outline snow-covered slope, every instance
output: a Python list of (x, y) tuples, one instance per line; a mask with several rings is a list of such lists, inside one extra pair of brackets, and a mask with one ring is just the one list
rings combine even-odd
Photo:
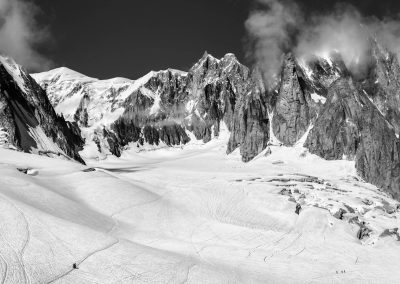
[(132, 88), (137, 88), (132, 80), (121, 78), (116, 78), (108, 80), (100, 80), (91, 78), (65, 67), (63, 67), (41, 73), (31, 75), (45, 89), (57, 112), (63, 115), (68, 121), (75, 121), (74, 117), (84, 96), (86, 96), (90, 99), (91, 105), (87, 107), (90, 111), (90, 119), (89, 124), (92, 125), (100, 120), (105, 116), (111, 115), (118, 107), (118, 104), (132, 92)]
[[(137, 153), (127, 150), (121, 157), (91, 164), (97, 170), (91, 171), (78, 164), (0, 149), (1, 162), (0, 167), (0, 236), (0, 278), (6, 283), (234, 283), (395, 283), (399, 280), (400, 243), (396, 228), (400, 227), (400, 215), (398, 203), (362, 180), (355, 173), (353, 161), (326, 161), (297, 146), (292, 148), (273, 146), (249, 163), (242, 163), (238, 150), (229, 156), (225, 155), (229, 135), (224, 128), (219, 138), (207, 144), (192, 141), (184, 148), (166, 148), (158, 151)], [(17, 168), (30, 169), (27, 174), (19, 172)], [(75, 263), (79, 269), (73, 269)]]
[(46, 91), (56, 111), (61, 114), (69, 121), (78, 123), (81, 129), (86, 142), (86, 149), (83, 154), (91, 152), (90, 157), (95, 156), (104, 158), (108, 154), (114, 154), (119, 155), (121, 145), (114, 133), (112, 125), (127, 112), (132, 105), (131, 101), (138, 97), (139, 100), (148, 102), (147, 109), (142, 111), (151, 116), (157, 117), (163, 109), (160, 104), (163, 93), (161, 89), (157, 86), (151, 90), (149, 86), (151, 80), (157, 80), (160, 78), (167, 80), (172, 76), (179, 78), (186, 77), (188, 73), (177, 70), (171, 69), (156, 72), (152, 71), (137, 80), (131, 80), (123, 78), (115, 78), (107, 80), (100, 80), (85, 76), (68, 68), (62, 67), (46, 72), (32, 75), (37, 81)]
[[(116, 120), (122, 114), (125, 109), (124, 102), (129, 96), (140, 89), (153, 77), (160, 73), (169, 71), (170, 70), (156, 72), (152, 71), (137, 80), (132, 80), (124, 78), (114, 78), (106, 80), (101, 80), (85, 76), (66, 67), (62, 67), (42, 73), (32, 74), (32, 77), (45, 89), (57, 112), (63, 115), (68, 121), (76, 121), (75, 115), (81, 109), (87, 109), (88, 120), (83, 127), (89, 127), (108, 126)], [(144, 93), (155, 100), (157, 95), (149, 90), (144, 89)], [(183, 76), (187, 73), (173, 69), (172, 72)], [(81, 106), (86, 101), (87, 105)]]

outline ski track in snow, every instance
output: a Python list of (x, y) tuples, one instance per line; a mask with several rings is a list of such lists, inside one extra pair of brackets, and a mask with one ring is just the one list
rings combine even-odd
[[(75, 262), (78, 266), (80, 265), (89, 258), (98, 253), (105, 250), (109, 249), (113, 246), (119, 243), (119, 240), (116, 240), (116, 241), (108, 245), (103, 248), (98, 249), (92, 252), (80, 260)], [(49, 283), (53, 283), (59, 280), (67, 275), (73, 271), (74, 271), (74, 268), (71, 268), (64, 273), (59, 276), (55, 277), (54, 279), (49, 281)]]
[[(18, 213), (23, 221), (25, 225), (25, 234), (26, 236), (23, 242), (22, 248), (18, 249), (21, 252), (17, 252), (17, 251), (9, 241), (7, 241), (1, 234), (1, 237), (4, 243), (10, 248), (11, 252), (15, 257), (17, 260), (18, 266), (19, 266), (24, 278), (24, 282), (27, 283), (31, 283), (30, 279), (26, 271), (25, 265), (23, 259), (26, 248), (29, 243), (30, 239), (30, 232), (29, 223), (23, 212), (11, 201), (3, 196), (1, 196), (1, 199), (5, 200), (8, 204), (12, 206)], [(8, 268), (9, 266), (8, 262), (5, 260), (3, 256), (1, 256), (1, 257), (4, 262), (5, 266), (2, 283), (5, 283), (7, 279)]]
[[(3, 283), (273, 283), (392, 283), (399, 279), (400, 243), (394, 236), (380, 237), (384, 230), (399, 227), (400, 212), (395, 208), (399, 203), (358, 178), (352, 162), (343, 161), (329, 162), (307, 153), (300, 145), (294, 148), (271, 146), (272, 154), (265, 158), (264, 153), (248, 164), (241, 163), (238, 151), (226, 157), (226, 137), (222, 135), (208, 144), (192, 142), (185, 147), (136, 152), (128, 149), (120, 159), (111, 157), (103, 161), (88, 161), (87, 167), (76, 163), (0, 149), (0, 211), (0, 275)], [(358, 225), (349, 222), (354, 216), (365, 222), (373, 233), (362, 242), (357, 239)], [(37, 177), (19, 173), (15, 168), (30, 168), (38, 170)], [(347, 211), (342, 221), (333, 217), (340, 207)], [(301, 204), (300, 215), (295, 214), (296, 203)], [(90, 166), (94, 171), (84, 172)], [(75, 262), (79, 269), (72, 269)]]

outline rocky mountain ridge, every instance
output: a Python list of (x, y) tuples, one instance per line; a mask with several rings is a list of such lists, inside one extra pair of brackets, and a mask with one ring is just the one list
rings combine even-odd
[(399, 198), (400, 160), (399, 156), (400, 102), (399, 96), (400, 70), (398, 58), (374, 41), (371, 41), (370, 58), (367, 74), (362, 77), (352, 75), (345, 65), (339, 54), (332, 54), (328, 57), (297, 58), (289, 53), (283, 59), (281, 74), (276, 89), (270, 90), (264, 85), (260, 71), (251, 70), (239, 62), (232, 53), (218, 59), (206, 53), (187, 73), (171, 69), (150, 73), (136, 81), (125, 79), (102, 81), (85, 77), (63, 79), (61, 70), (33, 75), (47, 92), (56, 110), (64, 115), (68, 120), (78, 123), (86, 140), (86, 144), (94, 143), (100, 153), (120, 156), (125, 147), (133, 143), (139, 147), (145, 145), (164, 146), (183, 145), (189, 142), (191, 137), (206, 143), (218, 135), (223, 122), (231, 133), (227, 148), (227, 154), (239, 148), (243, 161), (248, 162), (264, 151), (273, 138), (283, 145), (293, 146), (304, 140), (309, 151), (326, 159), (344, 159), (355, 160), (357, 169), (361, 177)]
[(56, 114), (45, 92), (27, 72), (15, 63), (12, 59), (0, 55), (0, 143), (3, 147), (10, 148), (27, 152), (51, 156), (61, 156), (67, 158), (71, 158), (83, 163), (79, 153), (84, 143), (81, 137), (79, 127), (75, 124), (70, 122), (66, 122), (62, 116)]
[[(121, 150), (130, 143), (135, 142), (139, 145), (149, 144), (154, 145), (184, 145), (190, 140), (186, 130), (192, 132), (197, 139), (207, 142), (219, 134), (221, 123), (225, 123), (230, 131), (234, 116), (239, 110), (243, 113), (249, 113), (249, 100), (253, 97), (262, 104), (264, 110), (261, 116), (267, 116), (265, 102), (261, 102), (260, 96), (264, 90), (249, 69), (240, 63), (233, 54), (228, 54), (219, 60), (206, 53), (187, 73), (171, 69), (155, 72), (153, 71), (136, 81), (125, 81), (122, 85), (108, 84), (114, 80), (101, 81), (78, 75), (73, 71), (62, 69), (33, 75), (47, 92), (54, 105), (55, 109), (69, 120), (79, 124), (88, 143), (95, 142), (100, 153), (110, 153), (120, 157)], [(253, 145), (253, 140), (246, 141), (244, 133), (248, 123), (252, 123), (250, 116), (247, 121), (243, 121), (241, 127), (235, 127), (228, 153), (240, 145), (246, 161), (253, 159), (268, 142), (268, 131), (264, 127), (254, 126), (264, 137), (260, 147)], [(98, 85), (106, 87), (99, 90)], [(61, 74), (67, 70), (68, 75)]]

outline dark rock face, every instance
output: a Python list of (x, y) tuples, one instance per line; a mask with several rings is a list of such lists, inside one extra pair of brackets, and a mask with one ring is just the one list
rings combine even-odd
[[(59, 68), (49, 72), (34, 75), (47, 91), (58, 111), (63, 112), (69, 120), (74, 121), (81, 127), (87, 137), (92, 137), (100, 152), (113, 154), (119, 156), (129, 143), (157, 145), (161, 143), (172, 146), (185, 144), (189, 141), (188, 130), (198, 139), (207, 142), (220, 135), (221, 128), (234, 129), (228, 149), (229, 153), (240, 147), (244, 161), (249, 161), (265, 149), (269, 138), (268, 102), (261, 77), (257, 72), (252, 74), (249, 69), (240, 63), (233, 54), (228, 54), (219, 60), (206, 53), (187, 73), (171, 69), (151, 73), (136, 81), (120, 78), (101, 81), (88, 77), (66, 68)], [(80, 97), (80, 104), (74, 109), (70, 108)]]
[(360, 111), (362, 107), (359, 103), (359, 96), (357, 91), (349, 80), (344, 79), (337, 82), (330, 90), (328, 94), (328, 99), (307, 139), (305, 146), (310, 149), (310, 152), (329, 160), (337, 160), (346, 157), (350, 159), (354, 158), (359, 144), (358, 127), (354, 121), (355, 113)]
[(392, 229), (385, 229), (381, 234), (379, 237), (383, 238), (386, 237), (394, 237), (398, 240), (396, 241), (400, 241), (400, 235), (398, 231), (398, 228), (394, 228)]
[[(80, 134), (80, 131), (76, 124), (66, 122), (63, 117), (56, 114), (50, 102), (42, 88), (23, 70), (20, 67), (10, 60), (2, 58), (4, 60), (0, 66), (0, 129), (7, 133), (8, 143), (25, 152), (30, 152), (37, 148), (38, 153), (43, 153), (55, 155), (63, 154), (83, 163), (83, 161), (77, 152), (82, 149), (83, 141)], [(43, 140), (47, 140), (57, 146), (50, 146)]]
[(398, 60), (397, 55), (380, 46), (376, 41), (371, 41), (371, 61), (367, 76), (360, 83), (361, 87), (373, 102), (389, 123), (393, 125), (397, 134), (400, 134), (400, 66)]
[(340, 55), (336, 53), (332, 53), (329, 59), (330, 60), (314, 56), (313, 58), (308, 58), (307, 63), (307, 68), (311, 74), (309, 79), (315, 91), (322, 96), (326, 98), (328, 89), (334, 82), (340, 78), (346, 77), (350, 75), (345, 64)]
[(235, 114), (237, 102), (243, 94), (248, 93), (253, 86), (253, 82), (251, 81), (250, 70), (238, 62), (236, 58), (233, 54), (228, 54), (219, 61), (206, 53), (200, 61), (192, 67), (189, 73), (189, 100), (193, 100), (194, 106), (190, 111), (190, 116), (187, 121), (188, 129), (192, 130), (197, 139), (201, 139), (206, 142), (219, 135), (221, 122), (224, 122), (230, 131)]
[(290, 146), (295, 144), (306, 132), (310, 123), (310, 112), (308, 104), (309, 99), (306, 98), (307, 94), (302, 86), (301, 82), (303, 79), (299, 75), (299, 69), (292, 55), (290, 54), (286, 56), (283, 65), (281, 83), (274, 110), (273, 129), (275, 135), (283, 144)]
[(115, 134), (117, 141), (122, 147), (131, 142), (146, 143), (157, 146), (161, 141), (170, 146), (187, 144), (190, 140), (185, 130), (191, 131), (197, 139), (206, 142), (219, 135), (222, 122), (233, 132), (228, 147), (228, 154), (240, 146), (244, 161), (249, 161), (266, 148), (269, 137), (269, 125), (267, 109), (263, 87), (256, 83), (249, 69), (238, 62), (234, 55), (228, 54), (220, 60), (206, 54), (185, 74), (170, 70), (155, 73), (142, 87), (127, 98), (124, 103), (125, 110), (122, 116), (110, 127)]
[(160, 134), (158, 130), (152, 126), (146, 125), (143, 129), (143, 136), (146, 142), (147, 140), (149, 144), (154, 145), (159, 145), (160, 138)]
[(163, 125), (160, 131), (160, 137), (161, 141), (162, 141), (169, 146), (174, 145), (178, 145), (183, 144), (181, 145), (188, 143), (190, 140), (182, 126), (175, 124), (171, 124), (173, 125)]
[(76, 112), (74, 116), (74, 120), (82, 126), (84, 127), (88, 127), (88, 121), (89, 119), (87, 109), (88, 101), (90, 100), (88, 96), (86, 95), (84, 95)]
[[(231, 133), (227, 148), (228, 154), (239, 148), (243, 161), (249, 162), (267, 148), (271, 136), (270, 129), (285, 146), (293, 146), (313, 127), (308, 136), (305, 145), (311, 152), (329, 160), (344, 159), (355, 160), (358, 172), (367, 181), (400, 198), (400, 173), (399, 140), (396, 136), (400, 131), (400, 65), (394, 55), (372, 41), (369, 69), (365, 75), (354, 74), (347, 69), (339, 54), (333, 54), (328, 58), (296, 59), (291, 53), (285, 56), (279, 81), (267, 91), (257, 70), (252, 72), (238, 61), (233, 54), (227, 54), (221, 59), (217, 59), (206, 53), (187, 73), (171, 69), (163, 71), (148, 73), (137, 88), (131, 90), (128, 81), (101, 96), (111, 110), (118, 110), (117, 115), (94, 131), (93, 138), (100, 151), (108, 150), (118, 157), (128, 144), (133, 142), (139, 147), (146, 144), (174, 146), (187, 144), (190, 140), (188, 130), (199, 140), (206, 142), (220, 135), (222, 129), (226, 127)], [(72, 112), (73, 120), (83, 128), (88, 128), (94, 120), (93, 108), (89, 107), (95, 97), (92, 90), (85, 84), (72, 87), (66, 83), (65, 88), (71, 87), (72, 91), (82, 91), (80, 106)], [(17, 107), (11, 110), (0, 103), (1, 114), (8, 122)], [(79, 133), (74, 126), (64, 123), (77, 138)], [(18, 133), (10, 129), (9, 139), (16, 139)], [(117, 94), (126, 90), (130, 91), (122, 97)], [(56, 86), (50, 86), (48, 90), (59, 90)], [(49, 83), (58, 81), (54, 77)], [(268, 119), (273, 113), (273, 120)]]
[(333, 214), (333, 218), (334, 217), (340, 220), (343, 220), (344, 216), (344, 214), (348, 213), (343, 209), (341, 207), (337, 212)]
[[(122, 156), (121, 155), (121, 152), (120, 147), (118, 141), (118, 139), (115, 134), (111, 131), (109, 131), (105, 128), (103, 128), (103, 137), (105, 137), (109, 149), (112, 154), (118, 157)], [(101, 151), (101, 147), (98, 146), (100, 149)]]
[(376, 112), (366, 117), (365, 128), (362, 129), (361, 136), (362, 137), (359, 150), (356, 157), (356, 167), (360, 175), (367, 181), (377, 186), (392, 195), (395, 199), (400, 199), (400, 141), (395, 135), (394, 130), (390, 128), (386, 122), (375, 118), (381, 115), (380, 113)]
[(300, 215), (300, 213), (302, 209), (301, 205), (298, 203), (296, 205), (295, 213), (298, 215)]
[(340, 56), (336, 54), (332, 54), (332, 59), (329, 60), (317, 57), (309, 58), (306, 62), (302, 61), (300, 65), (298, 61), (292, 54), (287, 54), (284, 58), (280, 80), (277, 90), (270, 95), (269, 104), (273, 111), (273, 118), (272, 125), (274, 133), (278, 140), (287, 146), (292, 146), (305, 135), (309, 127), (315, 120), (322, 108), (327, 96), (328, 89), (337, 79), (347, 76), (348, 72)]
[(392, 194), (395, 198), (400, 198), (400, 140), (396, 137), (394, 129), (365, 94), (359, 92), (351, 78), (345, 78), (339, 80), (331, 86), (328, 95), (328, 99), (322, 112), (316, 121), (314, 127), (311, 131), (306, 142), (305, 147), (309, 148), (310, 152), (318, 155), (326, 159), (331, 160), (346, 158), (356, 160), (356, 167), (360, 175), (367, 181), (379, 187)]
[[(115, 134), (115, 143), (117, 143), (124, 146), (125, 145), (129, 144), (131, 142), (135, 142), (139, 140), (140, 138), (141, 129), (134, 124), (134, 122), (127, 122), (124, 120), (120, 118), (119, 120), (112, 125), (112, 129)], [(106, 136), (109, 137), (111, 136)]]
[[(149, 80), (143, 87), (136, 91), (125, 100), (124, 105), (125, 109), (123, 115), (115, 122), (110, 126), (115, 137), (110, 137), (111, 133), (107, 133), (107, 139), (111, 140), (115, 145), (119, 144), (120, 148), (132, 142), (137, 142), (141, 145), (148, 143), (152, 145), (158, 145), (162, 142), (169, 146), (184, 144), (188, 143), (190, 140), (185, 131), (183, 124), (184, 113), (182, 111), (187, 96), (186, 89), (186, 77), (168, 70), (167, 71), (158, 73)], [(155, 99), (148, 95), (149, 92), (156, 95), (160, 95), (159, 102), (156, 102)], [(119, 151), (109, 149), (114, 154), (119, 156), (121, 148)], [(181, 120), (181, 124), (176, 122)]]
[(228, 146), (227, 153), (230, 153), (240, 146), (240, 150), (243, 162), (247, 162), (251, 160), (259, 154), (268, 146), (269, 136), (269, 123), (267, 108), (266, 104), (259, 89), (245, 95), (240, 98), (235, 111), (235, 115), (231, 125), (231, 134)]
[(361, 240), (365, 239), (369, 237), (372, 231), (372, 230), (367, 227), (364, 225), (360, 225), (360, 228), (357, 233), (357, 237), (360, 241)]

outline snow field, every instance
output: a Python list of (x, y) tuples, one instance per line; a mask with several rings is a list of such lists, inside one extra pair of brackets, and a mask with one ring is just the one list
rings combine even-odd
[[(308, 153), (299, 145), (293, 148), (270, 146), (272, 154), (265, 156), (264, 152), (251, 163), (243, 164), (237, 150), (230, 156), (225, 155), (228, 134), (222, 130), (220, 137), (207, 144), (194, 140), (183, 148), (164, 148), (157, 150), (135, 149), (127, 150), (120, 159), (110, 157), (104, 160), (87, 160), (88, 167), (77, 163), (0, 149), (1, 162), (0, 167), (0, 276), (8, 283), (163, 283), (395, 283), (400, 276), (397, 263), (400, 259), (400, 248), (396, 235), (382, 236), (383, 231), (399, 227), (397, 202), (357, 177), (352, 161), (326, 161)], [(362, 241), (356, 237), (360, 226), (352, 222), (355, 217), (365, 223), (372, 233)], [(36, 171), (37, 176), (24, 175), (16, 168), (28, 168)], [(347, 211), (341, 220), (333, 216), (340, 208)], [(301, 204), (300, 215), (295, 214), (296, 204)], [(80, 269), (71, 268), (75, 262)]]

